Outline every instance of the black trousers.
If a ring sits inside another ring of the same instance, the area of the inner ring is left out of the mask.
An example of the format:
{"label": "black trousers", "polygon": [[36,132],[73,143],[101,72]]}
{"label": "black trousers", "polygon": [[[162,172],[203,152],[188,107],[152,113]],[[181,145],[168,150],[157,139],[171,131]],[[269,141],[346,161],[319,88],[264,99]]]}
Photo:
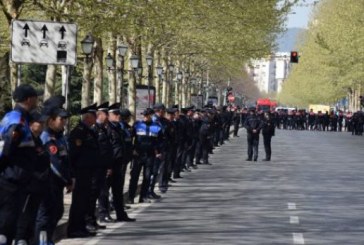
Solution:
{"label": "black trousers", "polygon": [[104,168],[97,168],[99,169],[95,169],[92,173],[91,194],[90,201],[88,209],[87,217],[87,221],[91,224],[95,224],[96,222],[96,203],[98,198],[99,198],[101,191],[104,187],[106,183],[106,171],[108,171]]}
{"label": "black trousers", "polygon": [[[160,172],[161,174],[164,170],[165,161],[164,158],[160,159],[155,158],[152,168],[152,170],[150,180],[150,184],[148,190],[149,194],[150,193],[154,192],[154,189],[157,182],[160,176]],[[165,156],[163,153],[163,157]]]}
{"label": "black trousers", "polygon": [[105,179],[104,185],[101,190],[100,193],[98,201],[99,203],[98,212],[99,218],[104,218],[110,216],[110,209],[109,194],[111,186],[112,181],[111,176],[107,176]]}
{"label": "black trousers", "polygon": [[264,147],[265,149],[266,159],[269,160],[271,159],[271,153],[272,155],[271,146],[271,140],[272,136],[268,134],[263,134]]}
{"label": "black trousers", "polygon": [[237,122],[234,122],[234,136],[238,136],[239,124],[241,123]]}
{"label": "black trousers", "polygon": [[111,187],[113,198],[113,204],[115,209],[117,220],[126,216],[126,213],[124,209],[124,190],[125,178],[127,166],[127,164],[124,164],[120,163],[113,167],[112,171],[111,182]]}
{"label": "black trousers", "polygon": [[49,187],[46,191],[42,200],[39,207],[36,220],[36,228],[35,237],[38,241],[41,230],[42,231],[46,231],[47,235],[48,241],[51,241],[58,222],[62,218],[64,211],[64,193],[63,195],[64,187],[64,182],[58,177],[52,173],[50,175]]}
{"label": "black trousers", "polygon": [[150,183],[152,169],[154,162],[155,157],[152,155],[139,155],[134,159],[133,164],[131,170],[131,175],[129,189],[129,199],[132,200],[134,199],[136,195],[139,177],[142,170],[143,170],[143,178],[142,185],[140,193],[140,199],[145,198],[146,198]]}
{"label": "black trousers", "polygon": [[259,139],[259,134],[249,134],[247,135],[248,151],[248,158],[251,159],[253,158],[254,155],[254,159],[255,161],[258,157],[258,153]]}
{"label": "black trousers", "polygon": [[175,144],[171,144],[166,153],[166,158],[167,162],[166,163],[168,174],[166,177],[167,180],[172,177],[172,173],[173,173],[176,167],[176,163],[177,147]]}
{"label": "black trousers", "polygon": [[175,176],[179,175],[183,166],[184,162],[183,163],[184,158],[185,148],[185,143],[183,142],[179,142],[177,149],[176,160],[174,168],[174,174]]}
{"label": "black trousers", "polygon": [[23,207],[20,215],[18,219],[17,225],[16,236],[15,235],[16,241],[21,240],[26,240],[30,245],[34,240],[34,242],[38,240],[39,236],[35,238],[35,223],[40,203],[44,195],[44,193],[36,192],[31,192],[27,194],[26,195],[25,203]]}
{"label": "black trousers", "polygon": [[0,186],[0,234],[7,236],[7,244],[11,245],[14,238],[16,234],[16,229],[18,218],[19,218],[25,203],[26,197],[26,193],[22,192],[21,188],[20,186],[9,183],[5,180],[3,180]]}
{"label": "black trousers", "polygon": [[91,200],[92,188],[92,180],[93,170],[89,169],[75,169],[75,177],[76,181],[74,190],[72,194],[72,203],[70,208],[69,221],[68,232],[85,231],[86,229],[86,216],[88,213]]}

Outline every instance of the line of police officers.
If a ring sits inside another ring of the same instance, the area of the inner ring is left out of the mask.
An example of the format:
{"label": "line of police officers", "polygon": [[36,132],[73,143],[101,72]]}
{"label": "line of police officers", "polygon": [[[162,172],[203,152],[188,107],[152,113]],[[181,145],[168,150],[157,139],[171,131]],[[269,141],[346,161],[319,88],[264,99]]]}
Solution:
{"label": "line of police officers", "polygon": [[364,123],[364,116],[363,112],[359,111],[354,113],[350,112],[344,113],[343,111],[339,111],[335,113],[334,111],[324,113],[319,111],[315,114],[312,109],[308,113],[304,110],[292,110],[294,111],[279,110],[273,113],[273,116],[277,129],[300,130],[323,131],[341,132],[344,130],[350,132],[354,135],[362,135],[364,130],[363,131]]}
{"label": "line of police officers", "polygon": [[[182,177],[180,172],[190,172],[192,168],[196,169],[198,164],[210,164],[208,158],[214,148],[224,143],[228,138],[231,123],[235,125],[235,136],[241,119],[234,111],[224,107],[214,108],[210,105],[200,111],[190,107],[180,109],[176,106],[166,109],[163,104],[157,104],[152,108],[148,108],[142,112],[143,119],[129,126],[132,115],[128,109],[120,109],[119,102],[112,105],[105,103],[98,106],[96,104],[80,109],[80,122],[70,132],[67,138],[64,133],[69,114],[63,107],[65,100],[63,96],[54,96],[44,102],[41,111],[37,110],[37,91],[29,85],[20,85],[14,91],[13,98],[16,103],[15,109],[6,114],[0,124],[1,147],[0,160],[0,244],[40,244],[53,244],[52,239],[56,226],[64,211],[64,189],[68,193],[73,192],[69,218],[68,237],[87,237],[96,235],[97,230],[107,228],[97,222],[132,222],[136,220],[127,216],[125,203],[134,203],[137,191],[139,175],[143,176],[139,199],[139,203],[162,198],[154,192],[157,186],[163,194],[167,191],[170,182]],[[131,162],[131,174],[128,200],[123,199],[123,190],[127,166]],[[110,216],[111,205],[116,212],[116,220]],[[110,200],[110,189],[112,194],[112,204]]]}

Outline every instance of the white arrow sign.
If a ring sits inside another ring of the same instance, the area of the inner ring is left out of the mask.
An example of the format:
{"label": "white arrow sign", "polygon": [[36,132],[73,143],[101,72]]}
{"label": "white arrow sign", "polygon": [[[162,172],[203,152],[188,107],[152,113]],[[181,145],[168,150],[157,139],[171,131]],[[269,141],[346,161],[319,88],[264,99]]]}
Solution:
{"label": "white arrow sign", "polygon": [[77,47],[77,25],[72,23],[50,22],[23,20],[14,20],[12,25],[11,61],[15,63],[51,64],[60,65],[76,65],[77,59],[76,49]]}

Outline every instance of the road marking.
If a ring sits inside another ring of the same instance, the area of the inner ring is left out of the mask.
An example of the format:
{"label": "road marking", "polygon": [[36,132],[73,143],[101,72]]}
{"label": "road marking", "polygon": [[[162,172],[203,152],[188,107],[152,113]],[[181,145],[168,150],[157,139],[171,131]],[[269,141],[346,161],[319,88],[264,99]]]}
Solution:
{"label": "road marking", "polygon": [[[101,242],[100,241],[105,238],[108,234],[112,233],[116,230],[127,224],[127,222],[123,222],[110,226],[108,224],[108,229],[104,231],[102,231],[101,235],[94,238],[86,243],[83,244],[85,245],[92,245],[101,244]],[[137,217],[138,214],[142,212],[147,208],[155,202],[151,202],[153,203],[139,204],[138,207],[139,205],[138,209],[129,213],[130,214],[129,216],[133,218]]]}
{"label": "road marking", "polygon": [[301,233],[293,233],[293,243],[296,244],[305,244],[303,234]]}
{"label": "road marking", "polygon": [[299,217],[297,216],[290,216],[290,224],[299,224]]}
{"label": "road marking", "polygon": [[294,203],[288,203],[288,209],[291,210],[296,210],[296,204]]}

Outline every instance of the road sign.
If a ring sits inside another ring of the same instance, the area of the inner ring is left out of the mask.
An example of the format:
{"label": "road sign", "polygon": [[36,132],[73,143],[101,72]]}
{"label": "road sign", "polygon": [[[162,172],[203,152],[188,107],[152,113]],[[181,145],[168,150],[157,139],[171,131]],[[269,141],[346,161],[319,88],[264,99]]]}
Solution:
{"label": "road sign", "polygon": [[77,57],[76,51],[77,43],[77,24],[69,23],[37,21],[21,20],[14,20],[12,24],[11,60],[15,63],[49,64],[62,65],[76,65]]}

